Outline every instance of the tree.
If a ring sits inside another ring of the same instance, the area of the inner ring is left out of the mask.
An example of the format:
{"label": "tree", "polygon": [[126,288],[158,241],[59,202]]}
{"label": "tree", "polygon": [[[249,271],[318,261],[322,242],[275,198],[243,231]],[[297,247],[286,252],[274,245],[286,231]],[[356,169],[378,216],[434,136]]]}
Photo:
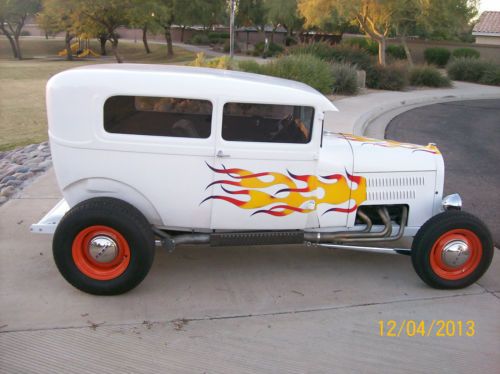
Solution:
{"label": "tree", "polygon": [[43,0],[43,11],[37,15],[37,20],[39,24],[42,22],[46,31],[53,33],[65,32],[65,39],[66,59],[70,62],[73,58],[71,44],[72,40],[81,32],[80,13],[78,7],[78,3],[74,0]]}
{"label": "tree", "polygon": [[273,31],[271,41],[273,41],[275,30],[280,26],[286,29],[289,37],[292,35],[293,30],[302,26],[303,20],[298,16],[297,9],[297,0],[265,0],[265,8],[267,16],[267,20],[273,25]]}
{"label": "tree", "polygon": [[472,22],[478,14],[478,0],[420,0],[423,4],[423,9],[421,15],[417,19],[417,31],[421,36],[432,39],[453,40],[458,40],[463,39],[465,35],[470,35],[472,28]]}
{"label": "tree", "polygon": [[176,9],[178,9],[179,5],[179,0],[157,0],[154,4],[154,8],[152,14],[154,20],[164,31],[165,38],[167,46],[167,59],[171,59],[174,55],[172,39],[171,33],[171,29],[174,22]]}
{"label": "tree", "polygon": [[119,63],[123,62],[123,59],[119,53],[118,48],[119,36],[116,31],[119,27],[128,25],[129,21],[129,12],[132,7],[132,0],[77,0],[79,5],[79,10],[88,26],[86,27],[93,29],[95,35],[95,30],[102,30],[107,34],[112,46],[112,49],[116,59]]}
{"label": "tree", "polygon": [[393,16],[398,6],[398,0],[299,0],[298,10],[304,16],[306,20],[305,24],[310,26],[318,25],[326,19],[331,17],[332,12],[336,10],[340,14],[342,14],[357,21],[364,32],[379,45],[379,63],[385,66],[386,58],[385,53],[387,37],[394,22]]}
{"label": "tree", "polygon": [[19,38],[22,30],[28,17],[35,14],[39,11],[41,5],[39,0],[0,0],[0,29],[9,41],[13,54],[14,58],[21,60],[22,56],[21,48],[19,42]]}
{"label": "tree", "polygon": [[153,15],[155,8],[155,0],[133,0],[133,7],[130,8],[128,17],[130,22],[131,26],[141,29],[142,33],[142,39],[145,50],[147,54],[151,53],[148,43],[147,38],[147,32],[153,30],[157,28],[157,24],[154,20]]}

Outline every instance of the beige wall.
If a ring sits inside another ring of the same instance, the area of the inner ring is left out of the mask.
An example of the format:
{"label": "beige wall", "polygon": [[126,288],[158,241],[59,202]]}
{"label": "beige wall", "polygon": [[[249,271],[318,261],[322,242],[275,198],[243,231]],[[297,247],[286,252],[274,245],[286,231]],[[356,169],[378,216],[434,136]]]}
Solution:
{"label": "beige wall", "polygon": [[476,44],[481,44],[481,45],[485,44],[492,45],[500,45],[500,36],[476,36]]}

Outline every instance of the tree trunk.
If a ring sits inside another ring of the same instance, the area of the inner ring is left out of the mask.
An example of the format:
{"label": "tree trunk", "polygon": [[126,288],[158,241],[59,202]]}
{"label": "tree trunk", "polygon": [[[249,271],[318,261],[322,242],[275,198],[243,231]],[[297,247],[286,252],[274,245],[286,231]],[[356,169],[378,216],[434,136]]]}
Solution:
{"label": "tree trunk", "polygon": [[185,26],[182,26],[181,29],[181,37],[180,39],[181,43],[184,43],[184,38]]}
{"label": "tree trunk", "polygon": [[172,42],[171,29],[171,25],[169,25],[164,27],[165,33],[165,37],[167,45],[167,59],[169,59],[173,58],[174,54]]}
{"label": "tree trunk", "polygon": [[100,44],[100,53],[102,56],[106,56],[107,54],[106,47],[106,43],[108,39],[107,36],[101,35],[98,37]]}
{"label": "tree trunk", "polygon": [[17,53],[17,49],[16,45],[12,36],[3,26],[1,28],[0,26],[0,30],[2,30],[3,34],[8,38],[11,48],[13,55],[13,57],[17,59],[18,57]]}
{"label": "tree trunk", "polygon": [[68,31],[66,31],[65,40],[65,48],[67,53],[66,58],[67,61],[72,61],[73,59],[73,57],[71,47],[71,43],[72,37]]}
{"label": "tree trunk", "polygon": [[113,53],[118,63],[123,63],[123,59],[121,55],[119,54],[118,49],[118,39],[115,37],[114,36],[111,40],[112,47]]}
{"label": "tree trunk", "polygon": [[16,48],[17,54],[17,58],[18,60],[22,60],[21,47],[20,49],[19,39],[19,35],[14,35],[14,43]]}
{"label": "tree trunk", "polygon": [[377,39],[377,42],[379,46],[378,57],[379,64],[385,66],[386,64],[386,41],[385,37],[381,37],[380,39]]}
{"label": "tree trunk", "polygon": [[406,54],[407,60],[411,68],[412,67],[414,66],[414,62],[412,57],[411,52],[407,43],[406,36],[401,36],[401,41]]}
{"label": "tree trunk", "polygon": [[149,54],[151,53],[151,51],[148,44],[147,35],[147,29],[148,29],[147,25],[144,25],[142,29],[142,39],[146,53]]}

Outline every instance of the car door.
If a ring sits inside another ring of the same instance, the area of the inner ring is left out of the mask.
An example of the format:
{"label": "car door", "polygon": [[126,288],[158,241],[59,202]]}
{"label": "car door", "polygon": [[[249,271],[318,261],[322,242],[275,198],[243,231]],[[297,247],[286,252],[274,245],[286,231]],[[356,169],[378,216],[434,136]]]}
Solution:
{"label": "car door", "polygon": [[213,180],[209,186],[212,190],[203,201],[212,203],[211,229],[247,230],[270,230],[301,229],[318,226],[318,220],[315,208],[315,176],[321,132],[322,113],[309,106],[278,104],[265,104],[242,102],[224,102],[220,112],[216,140],[216,156],[213,165],[207,165],[213,172]]}

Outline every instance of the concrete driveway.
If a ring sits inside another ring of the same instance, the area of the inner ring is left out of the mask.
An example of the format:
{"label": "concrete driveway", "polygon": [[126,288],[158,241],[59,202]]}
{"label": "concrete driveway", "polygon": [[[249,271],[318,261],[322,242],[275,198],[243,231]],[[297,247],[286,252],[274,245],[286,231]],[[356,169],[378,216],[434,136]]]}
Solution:
{"label": "concrete driveway", "polygon": [[[500,256],[496,256],[490,270],[479,283],[463,290],[441,291],[428,288],[415,274],[407,256],[366,254],[298,246],[231,248],[185,247],[171,254],[159,250],[152,270],[144,282],[130,293],[116,297],[98,297],[85,294],[71,287],[58,273],[51,256],[51,237],[29,234],[29,225],[36,221],[57,202],[60,196],[51,170],[25,190],[21,196],[6,203],[0,209],[0,373],[41,373],[255,373],[410,372],[415,373],[444,372],[497,372],[500,367],[500,299]],[[476,321],[475,336],[435,337],[436,330],[428,336],[380,337],[379,320],[385,321],[424,320],[428,327],[432,320]]]}
{"label": "concrete driveway", "polygon": [[469,211],[484,220],[492,232],[497,248],[500,244],[500,200],[499,196],[500,188],[500,100],[476,100],[472,101],[451,102],[422,107],[405,112],[392,120],[386,130],[386,137],[395,140],[420,144],[437,143],[444,157],[446,169],[445,188],[445,194],[457,192],[462,196],[465,210]]}

